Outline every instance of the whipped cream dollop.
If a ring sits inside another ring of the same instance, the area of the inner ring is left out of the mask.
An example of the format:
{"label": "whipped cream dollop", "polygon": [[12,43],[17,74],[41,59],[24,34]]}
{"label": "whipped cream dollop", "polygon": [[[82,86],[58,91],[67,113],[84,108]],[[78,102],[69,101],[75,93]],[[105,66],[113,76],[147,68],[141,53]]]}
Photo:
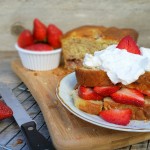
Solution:
{"label": "whipped cream dollop", "polygon": [[99,69],[105,71],[112,82],[112,83],[116,84],[117,83],[121,83],[125,85],[129,84],[137,80],[139,77],[140,76],[146,72],[144,71],[150,71],[150,49],[148,48],[140,47],[141,55],[130,53],[125,49],[120,50],[120,49],[115,47],[118,45],[110,45],[112,46],[108,46],[106,49],[99,51],[97,51],[93,54],[95,55],[87,54],[86,54],[84,59],[83,61],[83,65],[86,67],[95,69]]}

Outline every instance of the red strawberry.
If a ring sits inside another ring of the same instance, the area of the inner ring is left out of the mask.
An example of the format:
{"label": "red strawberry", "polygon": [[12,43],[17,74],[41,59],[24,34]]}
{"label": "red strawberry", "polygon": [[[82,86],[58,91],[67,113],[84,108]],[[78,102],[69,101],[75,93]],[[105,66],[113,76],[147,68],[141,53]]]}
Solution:
{"label": "red strawberry", "polygon": [[39,19],[35,18],[34,20],[33,35],[34,39],[38,41],[46,41],[47,35],[47,28]]}
{"label": "red strawberry", "polygon": [[118,91],[120,88],[119,86],[100,86],[102,87],[97,86],[95,88],[94,86],[94,91],[102,96],[107,97],[105,96],[109,96],[114,93]]}
{"label": "red strawberry", "polygon": [[150,90],[138,90],[145,95],[150,96]]}
{"label": "red strawberry", "polygon": [[129,124],[131,118],[132,112],[130,109],[125,109],[121,110],[117,109],[112,109],[110,110],[106,110],[102,111],[99,113],[100,117],[102,117],[105,121],[115,124],[121,125],[125,125]]}
{"label": "red strawberry", "polygon": [[138,46],[137,46],[135,41],[129,36],[124,37],[122,40],[121,40],[117,46],[117,48],[122,49],[126,49],[128,52],[136,54],[141,54],[141,53]]}
{"label": "red strawberry", "polygon": [[12,117],[13,113],[11,109],[2,101],[0,101],[0,120],[7,118]]}
{"label": "red strawberry", "polygon": [[124,88],[120,89],[120,90],[116,92],[111,95],[112,99],[116,102],[126,104],[140,106],[144,106],[144,97],[142,93],[137,90],[133,89]]}
{"label": "red strawberry", "polygon": [[27,46],[32,45],[34,42],[32,34],[29,30],[25,30],[23,31],[22,31],[18,38],[18,45],[22,48],[23,48]]}
{"label": "red strawberry", "polygon": [[83,86],[79,86],[78,91],[78,93],[79,97],[80,97],[86,100],[101,100],[102,98],[102,96],[101,96],[95,92],[94,91],[92,88],[88,88]]}
{"label": "red strawberry", "polygon": [[36,43],[38,44],[29,45],[31,46],[26,47],[27,50],[38,51],[50,51],[54,49],[50,46],[51,45],[40,43]]}
{"label": "red strawberry", "polygon": [[48,43],[54,47],[55,48],[60,48],[61,46],[61,37],[63,34],[61,30],[56,26],[54,24],[50,24],[48,27],[47,31],[48,35]]}

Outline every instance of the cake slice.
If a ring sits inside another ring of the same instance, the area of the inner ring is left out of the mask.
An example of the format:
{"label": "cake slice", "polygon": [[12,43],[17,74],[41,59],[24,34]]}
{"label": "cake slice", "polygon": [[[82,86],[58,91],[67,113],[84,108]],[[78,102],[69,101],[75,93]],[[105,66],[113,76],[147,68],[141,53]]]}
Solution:
{"label": "cake slice", "polygon": [[77,67],[77,66],[81,67],[83,59],[86,53],[92,54],[96,51],[104,49],[108,46],[113,44],[117,44],[124,36],[129,35],[137,42],[138,34],[134,29],[129,29],[123,28],[125,29],[121,29],[114,27],[107,27],[109,28],[102,26],[82,26],[78,28],[76,28],[68,32],[63,36],[61,41],[62,45],[62,49],[65,66],[67,68],[73,69]]}

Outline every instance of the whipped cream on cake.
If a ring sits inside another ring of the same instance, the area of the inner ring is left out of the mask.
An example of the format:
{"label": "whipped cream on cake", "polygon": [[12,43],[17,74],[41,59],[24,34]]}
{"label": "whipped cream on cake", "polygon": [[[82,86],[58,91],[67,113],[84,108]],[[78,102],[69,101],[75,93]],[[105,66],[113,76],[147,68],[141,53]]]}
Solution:
{"label": "whipped cream on cake", "polygon": [[97,51],[93,54],[95,55],[87,54],[86,54],[84,59],[83,61],[83,65],[86,67],[94,69],[99,69],[105,71],[110,79],[114,84],[121,83],[125,85],[129,84],[135,81],[143,74],[147,71],[150,71],[150,49],[148,48],[141,47],[140,49],[141,55],[130,53],[125,49],[121,49],[117,48],[117,45],[110,45],[112,46],[108,46],[106,49],[99,51]]}

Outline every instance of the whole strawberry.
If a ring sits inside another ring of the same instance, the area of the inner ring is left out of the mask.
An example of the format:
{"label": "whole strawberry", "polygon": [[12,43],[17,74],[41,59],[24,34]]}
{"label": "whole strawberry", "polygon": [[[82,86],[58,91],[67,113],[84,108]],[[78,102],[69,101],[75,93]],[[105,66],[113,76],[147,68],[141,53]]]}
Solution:
{"label": "whole strawberry", "polygon": [[36,41],[42,41],[42,42],[46,41],[47,37],[47,28],[39,19],[35,18],[34,21],[33,32],[33,36]]}
{"label": "whole strawberry", "polygon": [[0,99],[0,120],[7,118],[12,117],[13,113],[11,109],[2,101]]}
{"label": "whole strawberry", "polygon": [[17,40],[18,45],[22,48],[26,48],[25,47],[33,44],[34,42],[33,37],[31,31],[26,29],[27,30],[22,31],[18,38],[18,42]]}
{"label": "whole strawberry", "polygon": [[56,48],[60,48],[61,46],[61,37],[63,34],[61,30],[56,26],[54,24],[50,24],[48,27],[47,31],[48,37],[48,43],[53,47],[56,49]]}

